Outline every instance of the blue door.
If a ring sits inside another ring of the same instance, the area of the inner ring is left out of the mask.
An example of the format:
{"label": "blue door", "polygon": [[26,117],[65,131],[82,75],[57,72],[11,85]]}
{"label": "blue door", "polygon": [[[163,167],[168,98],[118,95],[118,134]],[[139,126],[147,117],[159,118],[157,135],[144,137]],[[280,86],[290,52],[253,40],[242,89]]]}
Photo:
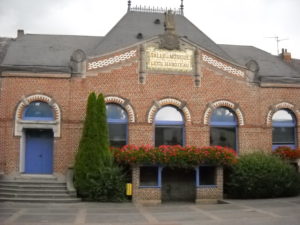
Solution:
{"label": "blue door", "polygon": [[34,174],[52,174],[53,170],[53,134],[52,130],[31,129],[25,130],[26,136],[26,144],[25,167],[25,173]]}

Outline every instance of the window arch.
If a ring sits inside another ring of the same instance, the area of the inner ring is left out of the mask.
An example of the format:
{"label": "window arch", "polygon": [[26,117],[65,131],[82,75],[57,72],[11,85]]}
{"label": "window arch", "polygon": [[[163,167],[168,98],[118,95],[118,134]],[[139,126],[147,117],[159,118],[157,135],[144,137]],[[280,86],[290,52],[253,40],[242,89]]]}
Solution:
{"label": "window arch", "polygon": [[15,122],[14,135],[23,137],[23,129],[52,129],[55,137],[60,137],[61,135],[61,110],[59,106],[54,99],[46,95],[42,94],[36,94],[25,97],[23,97],[16,107],[15,118]]}
{"label": "window arch", "polygon": [[52,108],[48,103],[39,101],[34,101],[27,105],[23,113],[22,118],[24,120],[54,120],[54,114]]}
{"label": "window arch", "polygon": [[[53,165],[54,138],[61,137],[61,111],[59,106],[53,98],[43,94],[34,94],[21,99],[16,108],[15,117],[15,122],[14,135],[20,137],[19,173],[40,173],[51,174],[53,171]],[[36,146],[41,146],[37,148]]]}
{"label": "window arch", "polygon": [[117,104],[106,104],[107,116],[108,127],[109,131],[109,135],[110,145],[114,147],[121,147],[127,144],[128,134],[128,117],[127,113],[122,107]]}
{"label": "window arch", "polygon": [[233,148],[233,149],[237,150],[237,124],[238,126],[237,118],[234,112],[230,109],[226,107],[221,107],[214,109],[210,119],[210,145],[216,145]]}
{"label": "window arch", "polygon": [[287,109],[280,109],[273,114],[272,119],[272,149],[275,149],[280,146],[288,146],[292,148],[296,148],[296,121],[295,116],[291,110]]}
{"label": "window arch", "polygon": [[155,125],[155,146],[166,145],[184,145],[184,121],[182,113],[178,108],[170,105],[168,105],[160,108],[156,114],[154,119]]}

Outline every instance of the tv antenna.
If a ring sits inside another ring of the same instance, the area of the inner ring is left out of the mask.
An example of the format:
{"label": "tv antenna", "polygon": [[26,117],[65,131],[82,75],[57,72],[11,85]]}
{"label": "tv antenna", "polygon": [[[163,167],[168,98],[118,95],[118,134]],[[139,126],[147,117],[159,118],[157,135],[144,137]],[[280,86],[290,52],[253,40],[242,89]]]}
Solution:
{"label": "tv antenna", "polygon": [[277,36],[272,36],[274,37],[267,37],[265,38],[270,38],[275,39],[277,47],[277,53],[279,56],[279,42],[286,40],[288,40],[288,38],[281,39]]}

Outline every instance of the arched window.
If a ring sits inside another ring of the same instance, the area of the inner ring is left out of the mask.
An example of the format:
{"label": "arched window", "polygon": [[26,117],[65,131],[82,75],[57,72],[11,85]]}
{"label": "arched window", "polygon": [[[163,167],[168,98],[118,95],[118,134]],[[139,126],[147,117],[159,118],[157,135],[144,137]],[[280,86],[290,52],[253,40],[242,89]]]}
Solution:
{"label": "arched window", "polygon": [[216,145],[233,148],[233,149],[237,150],[237,121],[236,116],[234,112],[228,108],[224,107],[219,107],[221,108],[216,108],[213,112],[211,116],[210,123],[210,145]]}
{"label": "arched window", "polygon": [[109,132],[110,145],[114,147],[121,147],[127,144],[128,118],[126,111],[120,106],[116,104],[108,104],[106,105],[107,115],[107,120],[108,124]]}
{"label": "arched window", "polygon": [[285,109],[281,109],[274,113],[272,119],[272,148],[275,149],[280,146],[290,146],[291,148],[295,148],[296,146],[296,122],[294,114],[289,110]]}
{"label": "arched window", "polygon": [[170,106],[165,106],[160,109],[156,114],[155,119],[155,146],[166,145],[184,145],[184,122],[182,114],[177,108]]}
{"label": "arched window", "polygon": [[52,108],[48,103],[37,101],[33,102],[31,102],[24,110],[22,119],[25,120],[54,120],[54,116]]}

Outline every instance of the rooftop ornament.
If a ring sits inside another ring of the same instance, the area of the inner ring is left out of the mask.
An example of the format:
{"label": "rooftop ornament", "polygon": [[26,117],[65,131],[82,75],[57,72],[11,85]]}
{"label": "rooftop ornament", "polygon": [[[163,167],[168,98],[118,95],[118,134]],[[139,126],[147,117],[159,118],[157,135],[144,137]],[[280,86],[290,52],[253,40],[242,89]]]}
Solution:
{"label": "rooftop ornament", "polygon": [[169,11],[165,12],[165,23],[164,21],[165,33],[162,35],[160,35],[161,42],[160,44],[160,48],[166,49],[169,50],[179,49],[180,47],[179,39],[176,33],[175,27],[175,23],[174,14],[172,10],[167,10]]}

